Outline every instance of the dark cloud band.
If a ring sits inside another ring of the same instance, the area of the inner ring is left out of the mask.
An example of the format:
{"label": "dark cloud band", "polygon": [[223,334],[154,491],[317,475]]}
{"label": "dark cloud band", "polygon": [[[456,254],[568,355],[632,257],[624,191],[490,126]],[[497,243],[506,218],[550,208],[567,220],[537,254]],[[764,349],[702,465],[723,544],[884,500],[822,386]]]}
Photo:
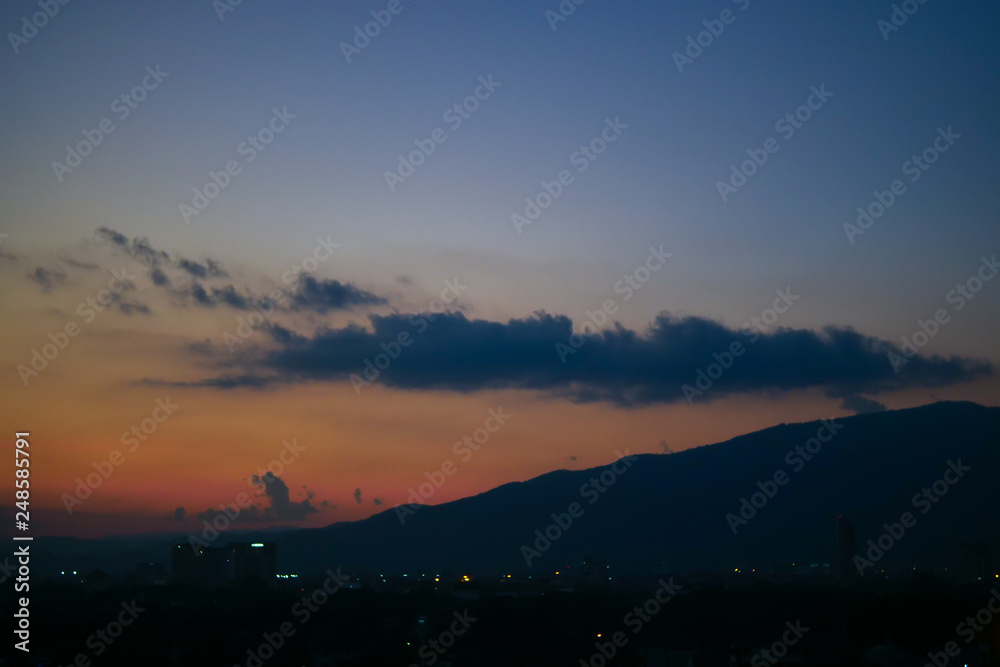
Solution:
{"label": "dark cloud band", "polygon": [[[196,384],[225,388],[308,381],[343,381],[365,372],[366,361],[386,353],[385,346],[407,332],[414,340],[378,372],[376,380],[390,387],[407,390],[446,390],[462,392],[502,389],[539,390],[580,402],[604,401],[628,407],[686,400],[683,387],[695,384],[698,370],[752,332],[755,342],[715,380],[703,400],[735,394],[819,388],[836,397],[854,397],[916,387],[934,387],[962,382],[993,373],[989,362],[957,357],[914,357],[903,371],[895,373],[886,354],[899,349],[892,343],[840,327],[828,327],[819,331],[783,328],[767,332],[732,330],[717,322],[697,317],[677,318],[664,313],[643,334],[620,326],[592,335],[563,363],[555,348],[574,335],[569,317],[544,314],[502,322],[468,319],[460,313],[438,314],[371,316],[371,328],[355,326],[319,331],[313,336],[290,335],[274,336],[275,347],[246,362],[240,375],[207,380]],[[844,402],[870,410],[877,407],[854,398]]]}

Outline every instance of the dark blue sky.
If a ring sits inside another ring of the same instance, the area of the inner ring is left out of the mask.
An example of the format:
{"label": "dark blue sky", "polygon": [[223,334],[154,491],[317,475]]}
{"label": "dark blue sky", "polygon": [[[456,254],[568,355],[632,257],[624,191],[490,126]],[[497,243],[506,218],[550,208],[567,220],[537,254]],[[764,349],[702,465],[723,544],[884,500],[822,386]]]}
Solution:
{"label": "dark blue sky", "polygon": [[[876,24],[892,14],[889,3],[749,3],[617,3],[589,0],[553,32],[545,14],[556,2],[402,2],[402,12],[348,65],[339,46],[386,4],[366,2],[282,4],[246,1],[220,21],[210,2],[68,4],[30,41],[0,61],[6,88],[3,188],[8,219],[29,222],[25,234],[39,241],[106,222],[180,248],[228,248],[252,263],[279,262],[320,231],[334,233],[352,248],[357,271],[377,275],[400,263],[408,274],[426,272],[427,258],[453,251],[475,266],[522,266],[535,284],[544,266],[566,266],[549,284],[490,286],[480,307],[511,316],[567,303],[583,307],[633,265],[648,244],[667,243],[675,253],[677,270],[654,286],[663,307],[736,320],[741,302],[791,282],[817,299],[802,323],[839,322],[893,334],[883,316],[912,320],[978,263],[978,252],[997,247],[991,164],[998,150],[996,4],[928,2],[886,42]],[[266,124],[274,106],[297,115],[292,125],[193,225],[184,225],[177,206],[231,158],[244,137]],[[170,75],[63,184],[56,183],[51,163],[65,155],[64,147],[109,114],[110,101],[142,80],[144,67],[159,64]],[[900,175],[901,165],[949,125],[963,138],[867,233],[849,245],[842,226]],[[530,228],[516,234],[510,216],[569,164],[572,152],[597,136],[606,117],[619,117],[629,128]],[[775,132],[774,122],[806,101],[811,86],[824,84],[834,95],[726,204],[715,184]],[[386,188],[384,172],[439,126],[444,111],[476,90],[478,77],[492,75],[502,84],[394,194]],[[681,74],[671,56],[727,8],[736,18]],[[2,25],[13,29],[35,4],[14,2],[3,8]],[[651,308],[622,316],[637,323],[651,321]],[[511,303],[530,290],[530,302]]]}
{"label": "dark blue sky", "polygon": [[[387,3],[281,4],[247,1],[220,17],[211,2],[67,4],[32,38],[0,61],[8,93],[0,118],[5,129],[3,184],[7,217],[26,241],[45,243],[106,224],[171,247],[230,251],[254,268],[278,270],[319,232],[334,234],[352,250],[340,266],[347,276],[373,280],[393,271],[437,282],[437,262],[481,274],[478,305],[487,315],[520,316],[540,308],[578,317],[654,244],[666,244],[676,255],[670,278],[652,282],[643,305],[622,314],[623,321],[643,326],[662,309],[738,322],[774,289],[793,283],[811,302],[790,316],[796,325],[849,324],[895,339],[900,325],[924,315],[999,242],[993,202],[993,159],[998,154],[996,4],[928,2],[885,40],[877,22],[891,18],[892,5],[879,3],[584,3],[554,30],[545,14],[559,3],[400,2],[401,12],[348,64],[340,46]],[[231,159],[246,136],[265,126],[274,108],[287,108],[296,120],[189,226],[177,209]],[[962,138],[863,235],[849,243],[843,226],[901,175],[902,165],[949,126]],[[111,101],[140,82],[151,64],[170,74],[61,184],[51,164],[110,112]],[[519,235],[510,219],[565,168],[577,174],[562,196]],[[448,140],[404,183],[389,192],[384,174],[440,126]],[[771,136],[781,148],[724,203],[716,184]],[[583,173],[576,173],[570,156],[598,135],[607,118],[619,118],[629,129]],[[454,131],[443,120],[443,112],[475,91],[479,77],[492,76],[501,85]],[[673,56],[725,10],[735,18],[681,74]],[[804,103],[815,85],[834,93],[791,138],[775,130],[775,122]],[[965,334],[946,347],[987,354],[982,308]],[[5,5],[0,23],[15,31],[34,3]]]}

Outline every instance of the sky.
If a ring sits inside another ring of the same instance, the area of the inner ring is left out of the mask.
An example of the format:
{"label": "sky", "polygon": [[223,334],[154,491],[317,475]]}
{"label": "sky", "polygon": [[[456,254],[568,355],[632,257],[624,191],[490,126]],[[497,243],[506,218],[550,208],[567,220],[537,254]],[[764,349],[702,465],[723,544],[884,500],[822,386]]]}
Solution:
{"label": "sky", "polygon": [[999,405],[997,330],[1000,292],[994,163],[1000,147],[995,3],[957,3],[629,2],[303,2],[74,3],[53,5],[17,0],[0,8],[3,158],[0,162],[0,300],[5,344],[0,349],[0,385],[6,433],[31,432],[33,528],[40,534],[79,536],[198,530],[214,511],[249,492],[240,525],[320,526],[369,516],[407,502],[449,460],[458,469],[421,502],[440,504],[557,469],[605,465],[624,452],[674,453],[773,425],[954,399]]}

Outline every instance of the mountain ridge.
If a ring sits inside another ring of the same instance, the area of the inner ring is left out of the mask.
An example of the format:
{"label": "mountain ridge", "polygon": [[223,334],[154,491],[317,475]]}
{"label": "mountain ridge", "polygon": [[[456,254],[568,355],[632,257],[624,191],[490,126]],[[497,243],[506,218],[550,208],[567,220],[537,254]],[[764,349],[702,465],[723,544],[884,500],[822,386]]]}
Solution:
{"label": "mountain ridge", "polygon": [[[779,563],[833,561],[833,516],[842,513],[856,520],[859,547],[886,521],[896,521],[913,494],[940,477],[949,459],[963,459],[973,469],[887,557],[887,561],[913,562],[926,567],[943,567],[954,560],[949,550],[961,541],[986,541],[995,552],[1000,551],[1000,534],[984,512],[970,511],[973,505],[1000,506],[1000,485],[993,483],[993,471],[1000,471],[1000,409],[969,402],[939,402],[916,407],[833,419],[826,428],[834,432],[812,457],[795,470],[796,450],[823,428],[823,420],[777,425],[729,439],[668,454],[637,454],[604,493],[581,490],[615,463],[579,470],[557,469],[526,480],[509,482],[478,494],[440,504],[415,506],[400,521],[399,508],[390,508],[364,519],[309,528],[228,531],[218,538],[278,541],[280,571],[315,573],[342,566],[348,571],[389,572],[423,571],[542,572],[590,557],[607,560],[621,572],[728,570],[741,566],[771,567]],[[132,561],[165,559],[167,541],[161,537],[145,546],[135,537],[74,544],[96,563],[116,544],[130,546],[120,556]],[[741,499],[751,496],[782,470],[790,478],[735,534],[727,515],[739,513]],[[536,530],[543,532],[576,501],[583,512],[538,558],[525,559],[522,547],[535,548]],[[47,542],[69,548],[66,538],[40,538],[39,548]],[[629,445],[620,442],[618,452],[625,452]]]}

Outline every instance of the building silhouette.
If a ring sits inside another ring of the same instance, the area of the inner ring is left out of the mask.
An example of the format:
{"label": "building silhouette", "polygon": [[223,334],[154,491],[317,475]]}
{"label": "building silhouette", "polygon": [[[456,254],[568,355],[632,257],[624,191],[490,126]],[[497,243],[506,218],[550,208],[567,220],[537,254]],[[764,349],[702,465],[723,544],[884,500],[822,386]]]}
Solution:
{"label": "building silhouette", "polygon": [[230,543],[233,580],[239,582],[257,578],[266,583],[272,582],[276,575],[276,542],[263,543],[255,542],[253,543]]}
{"label": "building silhouette", "polygon": [[276,576],[276,542],[232,543],[222,547],[201,546],[184,542],[179,542],[173,545],[171,561],[173,582],[213,588],[227,586],[257,578],[269,585],[273,584]]}
{"label": "building silhouette", "polygon": [[850,581],[857,577],[857,571],[854,565],[853,559],[856,553],[856,546],[855,525],[854,521],[840,514],[836,520],[836,534],[834,568],[834,576],[841,581]]}

